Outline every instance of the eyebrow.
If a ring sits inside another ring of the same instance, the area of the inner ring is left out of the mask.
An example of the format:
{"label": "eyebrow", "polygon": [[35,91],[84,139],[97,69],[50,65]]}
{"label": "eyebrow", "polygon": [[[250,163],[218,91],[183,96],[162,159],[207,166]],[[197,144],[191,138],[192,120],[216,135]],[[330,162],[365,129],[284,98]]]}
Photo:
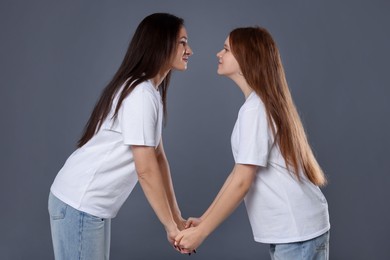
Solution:
{"label": "eyebrow", "polygon": [[189,39],[185,36],[182,36],[180,39],[188,40]]}

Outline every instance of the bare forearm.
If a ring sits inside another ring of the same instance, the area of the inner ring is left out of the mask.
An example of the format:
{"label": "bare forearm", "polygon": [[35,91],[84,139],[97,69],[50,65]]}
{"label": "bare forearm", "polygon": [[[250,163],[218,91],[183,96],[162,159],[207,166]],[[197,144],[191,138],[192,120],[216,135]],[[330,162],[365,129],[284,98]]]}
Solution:
{"label": "bare forearm", "polygon": [[181,220],[181,214],[176,198],[175,194],[172,180],[170,170],[169,164],[164,151],[163,143],[162,138],[157,149],[157,158],[159,167],[162,174],[163,182],[168,200],[173,216],[176,222],[182,221]]}
{"label": "bare forearm", "polygon": [[164,226],[168,230],[177,229],[177,226],[173,218],[172,212],[169,203],[164,184],[164,179],[161,172],[158,162],[157,157],[157,153],[153,147],[136,146],[132,146],[132,149],[136,168],[140,184],[148,201],[159,219]]}
{"label": "bare forearm", "polygon": [[168,200],[163,182],[163,179],[159,170],[157,166],[156,169],[146,172],[139,174],[139,181],[145,195],[148,201],[159,219],[166,229],[172,229],[172,227],[175,227],[175,223]]}
{"label": "bare forearm", "polygon": [[198,227],[202,230],[205,235],[207,236],[217,228],[237,207],[241,202],[247,193],[250,187],[255,175],[256,167],[252,166],[243,166],[241,165],[237,168],[236,166],[235,168],[229,177],[221,191],[213,206],[202,220]]}
{"label": "bare forearm", "polygon": [[175,237],[175,245],[189,250],[193,250],[199,247],[209,234],[215,230],[234,210],[241,202],[248,191],[255,177],[257,166],[251,165],[236,164],[232,172],[214,201],[213,204],[205,214],[205,218],[201,220],[199,224],[182,231]]}
{"label": "bare forearm", "polygon": [[220,190],[212,203],[208,208],[203,214],[201,217],[201,219],[205,219],[209,214],[221,196],[221,195],[225,190],[227,186],[228,186],[231,181],[232,177],[232,173],[230,173],[230,174],[226,180],[224,184]]}
{"label": "bare forearm", "polygon": [[170,207],[172,211],[173,216],[177,222],[181,216],[181,214],[176,198],[175,194],[169,166],[168,162],[165,156],[161,156],[158,160],[159,167],[162,175],[163,185],[164,183],[165,190]]}

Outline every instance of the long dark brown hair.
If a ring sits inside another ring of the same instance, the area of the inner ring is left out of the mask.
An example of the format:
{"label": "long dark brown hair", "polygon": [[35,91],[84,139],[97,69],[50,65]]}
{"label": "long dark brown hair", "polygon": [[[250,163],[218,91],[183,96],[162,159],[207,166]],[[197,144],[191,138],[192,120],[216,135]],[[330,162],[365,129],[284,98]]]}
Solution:
{"label": "long dark brown hair", "polygon": [[232,31],[229,36],[229,41],[232,52],[239,65],[243,75],[250,86],[262,100],[265,106],[269,124],[275,136],[275,139],[286,162],[288,168],[292,166],[294,174],[300,179],[299,170],[302,169],[304,173],[312,183],[321,186],[326,184],[326,179],[323,172],[316,159],[308,142],[303,126],[289,90],[279,52],[276,44],[270,34],[266,29],[259,27],[250,27],[246,28],[238,28]]}
{"label": "long dark brown hair", "polygon": [[[106,86],[94,108],[92,113],[77,144],[78,148],[82,146],[90,140],[100,128],[110,111],[115,97],[122,85],[126,82],[120,94],[117,104],[115,108],[114,117],[116,117],[123,101],[139,83],[154,77],[163,69],[167,68],[177,47],[178,34],[182,26],[184,26],[184,20],[171,14],[163,13],[155,13],[144,18],[137,28],[130,43],[125,56],[118,70],[108,85]],[[159,86],[164,108],[164,114],[166,114],[166,98],[171,72],[169,72]]]}

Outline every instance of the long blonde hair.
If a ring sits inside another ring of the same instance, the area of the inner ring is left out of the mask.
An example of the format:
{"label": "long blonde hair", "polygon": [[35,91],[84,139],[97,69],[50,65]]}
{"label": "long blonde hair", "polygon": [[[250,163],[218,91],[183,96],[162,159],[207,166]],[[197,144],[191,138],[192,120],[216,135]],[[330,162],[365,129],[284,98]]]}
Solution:
{"label": "long blonde hair", "polygon": [[322,186],[326,184],[326,179],[323,172],[316,159],[309,144],[300,118],[291,96],[286,79],[279,52],[277,47],[269,32],[265,29],[260,27],[249,27],[245,28],[237,28],[230,33],[229,39],[232,52],[240,67],[243,75],[250,86],[262,100],[265,106],[269,124],[275,136],[275,141],[278,143],[280,151],[285,159],[288,168],[292,167],[297,178],[300,178],[299,173],[301,168],[310,181],[315,185]]}

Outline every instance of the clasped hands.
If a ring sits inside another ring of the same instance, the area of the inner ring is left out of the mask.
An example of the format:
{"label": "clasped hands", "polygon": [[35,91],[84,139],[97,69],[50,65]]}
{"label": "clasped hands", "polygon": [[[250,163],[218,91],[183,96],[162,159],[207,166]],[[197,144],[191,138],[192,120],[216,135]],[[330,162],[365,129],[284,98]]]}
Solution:
{"label": "clasped hands", "polygon": [[191,253],[196,253],[196,248],[203,242],[206,237],[203,233],[201,229],[198,227],[202,220],[199,218],[190,217],[187,221],[183,221],[179,228],[181,231],[177,233],[175,237],[171,237],[169,240],[173,242],[173,247],[182,254],[186,254],[191,255]]}

